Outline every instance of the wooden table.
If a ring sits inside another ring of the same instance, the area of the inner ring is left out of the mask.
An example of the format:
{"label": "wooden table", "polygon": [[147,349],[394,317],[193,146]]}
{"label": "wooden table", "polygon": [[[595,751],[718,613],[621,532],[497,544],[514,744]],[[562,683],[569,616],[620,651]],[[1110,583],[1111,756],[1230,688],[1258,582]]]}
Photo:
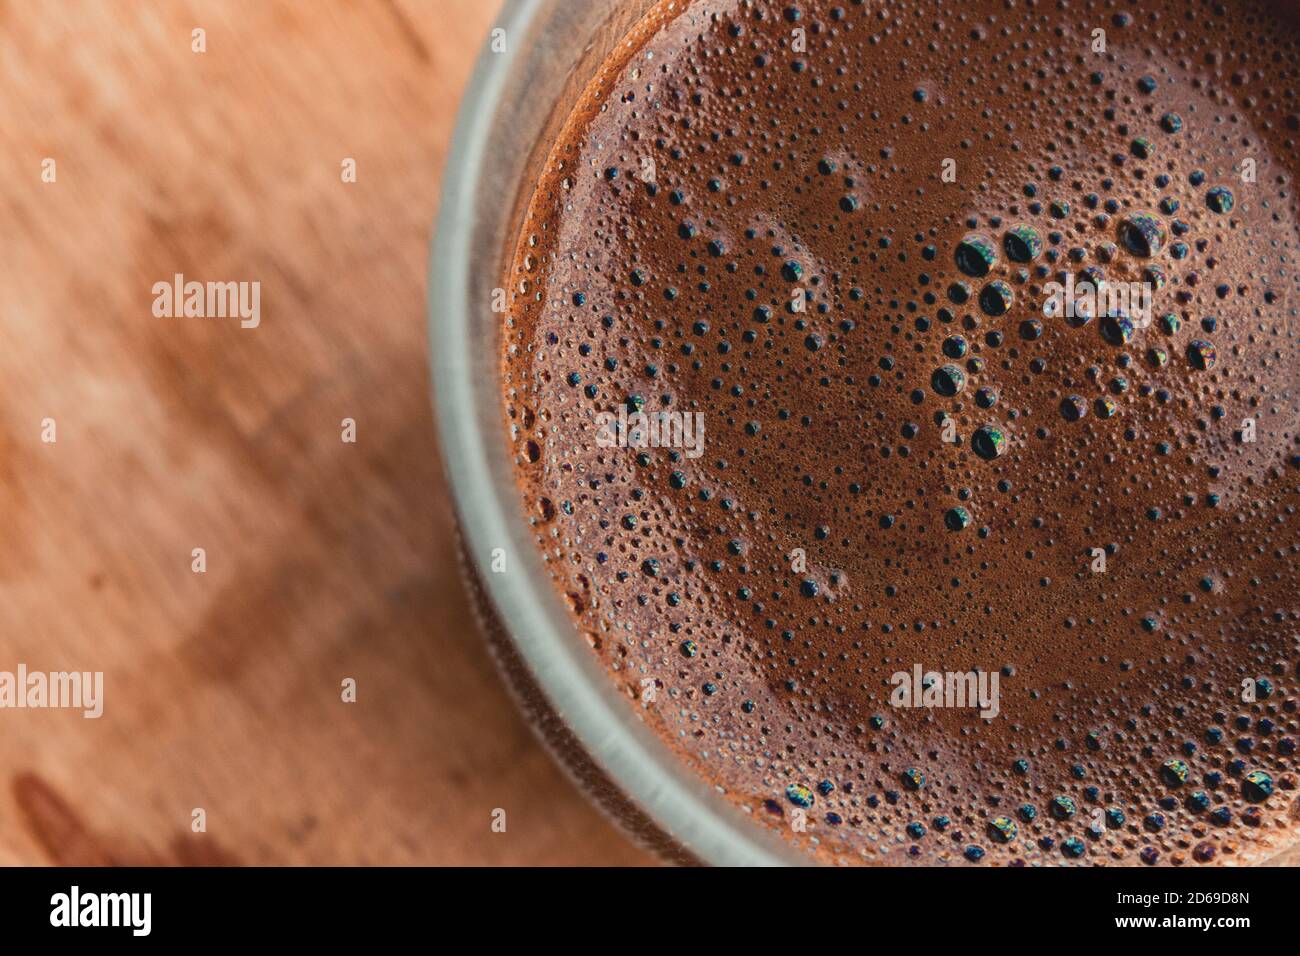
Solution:
{"label": "wooden table", "polygon": [[[449,505],[433,441],[424,315],[427,245],[458,96],[497,6],[487,0],[162,0],[66,0],[6,5],[0,35],[0,206],[5,236],[0,286],[0,669],[104,671],[104,716],[96,721],[67,710],[0,709],[0,863],[493,864],[649,863],[569,785],[514,710],[478,637],[458,578]],[[260,282],[261,325],[243,329],[238,319],[155,317],[153,285],[181,273],[187,280]],[[507,810],[507,832],[491,832],[493,809]],[[356,419],[356,443],[341,441],[342,419]],[[356,679],[357,702],[342,701],[343,679]],[[206,572],[192,571],[194,548],[205,549]],[[192,832],[194,809],[206,812],[206,832]],[[355,184],[340,175],[346,158],[356,160]],[[193,29],[205,30],[206,52],[194,52]],[[42,441],[45,419],[54,419],[56,442]]]}

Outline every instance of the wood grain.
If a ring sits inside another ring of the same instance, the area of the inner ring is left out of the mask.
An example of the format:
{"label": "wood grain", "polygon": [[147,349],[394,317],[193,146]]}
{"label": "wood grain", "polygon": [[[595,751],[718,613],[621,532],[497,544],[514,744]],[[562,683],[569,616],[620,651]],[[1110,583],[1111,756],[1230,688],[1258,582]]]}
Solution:
{"label": "wood grain", "polygon": [[[510,704],[476,631],[458,577],[449,504],[434,446],[424,311],[427,245],[458,96],[497,6],[483,0],[224,0],[208,2],[70,0],[0,5],[0,215],[5,225],[0,294],[0,667],[105,672],[105,716],[95,721],[61,710],[0,710],[0,863],[499,864],[645,863],[650,859],[607,824],[557,770]],[[178,273],[195,280],[261,282],[261,326],[244,330],[235,319],[155,318],[152,285]],[[206,549],[207,573],[191,572],[191,550]],[[357,420],[357,443],[341,441],[340,421]],[[343,678],[357,680],[357,703],[340,700]],[[507,810],[507,833],[491,832],[493,809]],[[207,833],[191,833],[191,811],[206,811]],[[193,28],[206,30],[207,52],[191,52]],[[341,162],[356,159],[357,183],[342,182]],[[41,182],[43,158],[56,160],[56,182]],[[56,420],[57,442],[41,442],[45,418]]]}

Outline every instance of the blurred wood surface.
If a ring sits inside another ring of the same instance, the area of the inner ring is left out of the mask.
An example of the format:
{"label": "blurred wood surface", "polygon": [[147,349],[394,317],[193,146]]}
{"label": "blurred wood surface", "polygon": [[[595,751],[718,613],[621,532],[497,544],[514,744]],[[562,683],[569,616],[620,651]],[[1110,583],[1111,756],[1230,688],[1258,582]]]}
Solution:
{"label": "blurred wood surface", "polygon": [[[0,212],[5,240],[0,282],[0,669],[105,671],[104,717],[57,710],[0,710],[0,864],[201,863],[282,864],[625,864],[650,862],[597,814],[551,762],[509,701],[476,630],[462,590],[430,409],[424,307],[428,241],[458,97],[498,6],[495,0],[63,0],[0,4]],[[244,330],[235,319],[155,318],[152,285],[179,273],[188,279],[261,282],[261,326]],[[357,444],[341,442],[340,420],[357,420]],[[206,549],[207,573],[191,572],[191,550]],[[341,162],[356,159],[357,183],[341,182]],[[340,700],[345,677],[357,680],[357,703]],[[192,809],[206,811],[207,832],[191,833]],[[507,811],[507,832],[491,832],[493,809]],[[56,420],[57,443],[41,443],[45,418]],[[191,52],[194,28],[206,30],[206,53]],[[56,160],[56,182],[41,182],[44,158]]]}

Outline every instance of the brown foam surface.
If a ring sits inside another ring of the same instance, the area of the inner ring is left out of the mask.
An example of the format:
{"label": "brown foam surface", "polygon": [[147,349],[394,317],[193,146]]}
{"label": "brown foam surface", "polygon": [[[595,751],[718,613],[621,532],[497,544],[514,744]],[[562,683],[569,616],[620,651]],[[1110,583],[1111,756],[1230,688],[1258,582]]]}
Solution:
{"label": "brown foam surface", "polygon": [[[503,405],[524,507],[576,629],[641,714],[693,769],[754,818],[819,858],[839,862],[1162,863],[1248,861],[1291,845],[1296,824],[1298,467],[1296,306],[1297,22],[1279,4],[1188,0],[1134,4],[764,2],[682,0],[657,6],[592,81],[553,150],[518,239],[502,363]],[[1044,313],[1052,286],[1070,278],[1150,289],[1151,307],[1064,317]],[[703,436],[676,432],[676,447],[609,446],[618,410],[703,417]],[[900,707],[896,675],[929,674],[969,674],[997,700]]]}

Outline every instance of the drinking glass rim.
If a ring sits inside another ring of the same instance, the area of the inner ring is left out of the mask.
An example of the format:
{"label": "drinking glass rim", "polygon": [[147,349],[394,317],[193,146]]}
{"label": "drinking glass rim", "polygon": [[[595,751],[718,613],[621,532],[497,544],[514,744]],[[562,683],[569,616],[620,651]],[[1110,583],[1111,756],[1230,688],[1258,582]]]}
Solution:
{"label": "drinking glass rim", "polygon": [[[466,548],[478,568],[490,567],[492,548],[504,542],[515,544],[511,574],[481,573],[482,584],[510,639],[544,693],[587,752],[628,797],[698,858],[717,865],[773,865],[808,862],[730,807],[672,755],[661,740],[637,720],[578,639],[576,628],[561,607],[526,528],[513,476],[492,467],[488,441],[504,442],[499,403],[492,407],[496,430],[480,428],[470,333],[471,312],[468,283],[477,192],[486,147],[509,72],[521,46],[512,42],[505,53],[482,50],[462,99],[447,160],[431,256],[428,310],[434,408],[444,465]],[[545,0],[507,0],[495,24],[508,37],[524,37]]]}

